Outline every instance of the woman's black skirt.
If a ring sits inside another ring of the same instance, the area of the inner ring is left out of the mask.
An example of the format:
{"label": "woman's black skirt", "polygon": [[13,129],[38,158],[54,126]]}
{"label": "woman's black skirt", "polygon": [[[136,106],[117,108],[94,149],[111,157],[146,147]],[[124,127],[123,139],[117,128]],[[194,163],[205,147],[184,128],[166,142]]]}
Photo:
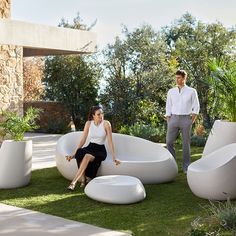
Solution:
{"label": "woman's black skirt", "polygon": [[99,167],[100,167],[102,161],[103,161],[106,159],[107,153],[106,149],[104,145],[100,145],[95,143],[88,143],[90,144],[86,147],[78,149],[75,155],[75,158],[77,162],[78,168],[80,167],[80,164],[86,154],[90,154],[95,157],[94,161],[90,162],[89,163],[87,167],[85,172],[85,176],[92,178],[95,178]]}

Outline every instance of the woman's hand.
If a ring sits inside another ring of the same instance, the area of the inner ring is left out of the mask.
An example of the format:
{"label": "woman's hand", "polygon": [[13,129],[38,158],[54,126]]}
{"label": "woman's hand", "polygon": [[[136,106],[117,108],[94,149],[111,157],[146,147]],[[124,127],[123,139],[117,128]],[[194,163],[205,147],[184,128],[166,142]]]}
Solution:
{"label": "woman's hand", "polygon": [[68,155],[67,154],[66,159],[69,163],[71,160],[72,159],[76,156],[74,155]]}
{"label": "woman's hand", "polygon": [[121,163],[120,160],[119,160],[115,158],[113,158],[113,162],[117,165],[119,165]]}

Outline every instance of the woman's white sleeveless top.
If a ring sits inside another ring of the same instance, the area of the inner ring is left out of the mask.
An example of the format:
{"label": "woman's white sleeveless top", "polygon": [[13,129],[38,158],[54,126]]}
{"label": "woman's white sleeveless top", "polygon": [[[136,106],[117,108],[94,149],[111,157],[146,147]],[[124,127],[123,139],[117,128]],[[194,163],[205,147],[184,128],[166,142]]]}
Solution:
{"label": "woman's white sleeveless top", "polygon": [[97,126],[95,125],[93,119],[90,124],[88,136],[89,136],[89,139],[91,143],[95,143],[101,145],[103,145],[105,143],[106,137],[106,133],[104,125],[104,121],[103,121]]}

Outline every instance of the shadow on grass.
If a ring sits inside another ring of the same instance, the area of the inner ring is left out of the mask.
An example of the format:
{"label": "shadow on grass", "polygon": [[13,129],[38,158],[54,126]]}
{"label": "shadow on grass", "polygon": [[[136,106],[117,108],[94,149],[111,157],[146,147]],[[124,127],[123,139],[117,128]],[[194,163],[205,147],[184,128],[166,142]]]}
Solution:
{"label": "shadow on grass", "polygon": [[11,190],[0,190],[0,201],[7,204],[34,210],[74,220],[99,226],[116,230],[131,231],[136,235],[183,235],[189,226],[189,224],[198,214],[201,209],[199,206],[200,203],[205,203],[207,202],[194,196],[189,189],[186,182],[186,175],[180,174],[174,182],[166,184],[152,185],[144,185],[148,196],[145,200],[139,203],[130,205],[114,205],[101,203],[90,199],[84,194],[82,189],[78,188],[73,192],[68,192],[66,189],[68,181],[61,177],[56,168],[37,170],[33,172],[31,184],[27,187]]}
{"label": "shadow on grass", "polygon": [[[128,205],[118,205],[106,204],[95,201],[88,198],[78,186],[74,192],[68,192],[67,189],[69,182],[60,175],[56,168],[51,168],[34,171],[32,174],[31,184],[23,188],[8,190],[0,190],[0,202],[11,205],[30,209],[73,220],[91,224],[120,231],[133,232],[133,235],[158,235],[163,236],[168,235],[179,236],[183,236],[190,226],[190,222],[200,214],[203,214],[203,210],[199,205],[204,205],[208,202],[198,198],[193,195],[187,184],[186,177],[181,171],[175,181],[170,183],[154,185],[145,185],[147,196],[145,200],[139,203]],[[196,149],[194,159],[199,158],[199,152],[203,149]],[[177,154],[179,157],[182,151],[178,149]],[[178,161],[179,166],[181,166],[182,157]]]}

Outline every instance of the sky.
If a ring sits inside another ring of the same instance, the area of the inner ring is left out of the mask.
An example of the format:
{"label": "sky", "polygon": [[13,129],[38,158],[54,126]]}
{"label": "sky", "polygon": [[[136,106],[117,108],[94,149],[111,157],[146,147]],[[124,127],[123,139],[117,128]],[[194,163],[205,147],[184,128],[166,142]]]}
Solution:
{"label": "sky", "polygon": [[97,21],[95,27],[91,30],[97,33],[98,40],[97,43],[99,48],[102,48],[109,43],[113,43],[116,36],[122,36],[122,25],[126,25],[130,31],[140,26],[145,23],[152,25],[155,30],[159,30],[164,26],[169,25],[175,21],[173,20],[180,18],[184,13],[188,12],[198,19],[206,23],[211,23],[217,21],[219,21],[227,27],[236,26],[236,16],[235,12],[236,8],[236,0],[12,0],[11,18],[15,20],[25,21],[29,22],[54,26],[57,26],[61,19],[63,18],[71,22],[76,16],[78,12],[86,25],[91,25],[96,19]]}

